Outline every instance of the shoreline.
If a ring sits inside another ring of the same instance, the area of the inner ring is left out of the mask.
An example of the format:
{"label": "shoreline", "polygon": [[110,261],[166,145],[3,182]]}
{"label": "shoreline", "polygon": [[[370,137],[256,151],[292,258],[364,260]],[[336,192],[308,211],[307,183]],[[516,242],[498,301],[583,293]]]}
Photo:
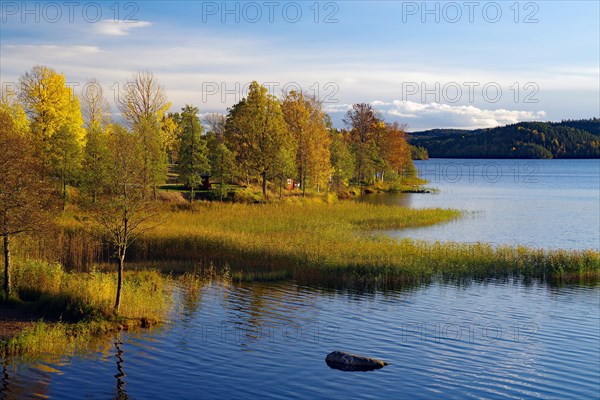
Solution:
{"label": "shoreline", "polygon": [[36,323],[43,319],[43,315],[38,314],[31,311],[18,308],[8,308],[3,305],[0,308],[0,342],[8,340],[16,336],[27,328],[31,328]]}
{"label": "shoreline", "polygon": [[[38,311],[27,313],[26,305],[0,306],[0,333],[4,331],[3,347],[27,351],[29,346],[45,346],[37,339],[18,336],[46,335],[44,329],[50,329],[54,338],[72,334],[74,341],[103,332],[138,326],[144,328],[163,321],[173,296],[167,287],[173,280],[182,278],[186,284],[197,285],[205,279],[227,279],[234,282],[295,280],[301,284],[338,288],[361,288],[365,290],[387,290],[421,283],[437,277],[457,280],[517,276],[561,282],[598,282],[600,275],[600,255],[593,251],[549,251],[507,246],[495,248],[484,243],[472,244],[427,242],[407,240],[397,243],[373,232],[380,229],[400,229],[438,224],[462,216],[458,211],[437,209],[418,210],[343,201],[327,204],[322,200],[306,199],[296,203],[276,203],[255,205],[232,203],[198,203],[184,211],[166,211],[164,225],[141,237],[129,251],[124,303],[123,318],[111,317],[116,278],[114,271],[104,272],[95,268],[88,272],[68,272],[61,265],[30,260],[17,263],[16,294],[22,292],[39,301],[28,303]],[[63,312],[69,312],[75,324],[53,323],[64,320]],[[182,276],[173,279],[174,264],[188,267],[181,269]],[[35,331],[37,316],[44,317],[43,329]],[[169,267],[161,272],[153,269],[165,263]],[[72,232],[72,240],[83,240]],[[54,314],[56,320],[46,319]]]}
{"label": "shoreline", "polygon": [[[96,319],[65,322],[55,318],[49,318],[33,309],[40,304],[11,304],[8,308],[4,303],[0,303],[0,357],[29,356],[34,358],[49,352],[45,346],[48,333],[53,336],[59,335],[58,342],[50,345],[72,350],[93,338],[106,334],[142,329],[150,329],[164,325],[168,321],[143,317],[139,318]],[[511,279],[530,283],[535,282],[553,285],[581,285],[594,287],[600,284],[600,270],[584,279],[580,276],[563,276],[561,280],[555,280],[525,276],[478,276],[453,278],[438,276],[418,282],[406,282],[402,289],[425,284],[442,284],[453,283],[460,286],[471,281],[478,282],[503,281]],[[245,283],[272,283],[291,282],[297,285],[307,285],[322,288],[367,291],[377,290],[388,291],[383,289],[360,289],[347,286],[333,286],[299,282],[295,279],[280,279],[272,281],[259,279],[239,280],[240,276],[231,276],[228,271],[212,271],[200,279],[197,274],[186,272],[181,274],[181,282],[191,281],[192,290],[198,290],[206,284],[210,284],[216,281],[235,285]],[[36,342],[35,348],[27,348],[24,343]],[[172,274],[171,272],[161,272],[166,277]],[[401,286],[389,290],[401,290]]]}

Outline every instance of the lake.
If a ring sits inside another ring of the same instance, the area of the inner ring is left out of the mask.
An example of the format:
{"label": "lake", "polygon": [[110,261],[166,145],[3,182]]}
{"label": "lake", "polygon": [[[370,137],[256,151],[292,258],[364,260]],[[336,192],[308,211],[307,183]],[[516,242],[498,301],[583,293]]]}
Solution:
{"label": "lake", "polygon": [[[438,283],[386,293],[347,293],[298,286],[292,283],[234,285],[210,284],[195,292],[183,292],[171,324],[153,330],[120,334],[118,347],[116,338],[106,338],[103,350],[85,356],[67,357],[43,364],[10,366],[5,370],[0,391],[7,398],[108,399],[113,398],[283,399],[292,398],[325,399],[363,398],[383,399],[480,398],[597,398],[600,373],[599,329],[600,325],[599,288],[576,286],[558,288],[539,283],[510,281],[472,282],[464,285]],[[382,358],[391,364],[382,369],[368,372],[345,372],[329,368],[324,360],[327,353],[338,349]]]}
{"label": "lake", "polygon": [[440,191],[429,194],[370,194],[362,197],[361,201],[419,208],[439,207],[460,209],[468,212],[464,218],[443,225],[387,232],[392,236],[400,238],[407,237],[426,240],[469,242],[485,242],[510,245],[521,244],[542,248],[587,249],[600,249],[600,160],[494,160],[472,159],[432,159],[415,162],[420,176],[429,181],[428,185]]}
{"label": "lake", "polygon": [[[290,398],[331,399],[534,398],[555,399],[600,397],[600,286],[573,285],[558,286],[515,278],[506,280],[476,280],[458,283],[434,282],[400,290],[367,293],[300,286],[293,282],[241,284],[211,283],[191,292],[177,287],[175,306],[169,323],[158,328],[121,333],[115,337],[101,338],[82,354],[51,357],[43,362],[4,364],[0,398],[107,399],[179,398],[184,399],[286,399]],[[431,160],[417,163],[422,176],[441,191],[433,194],[369,195],[361,200],[414,207],[446,207],[467,210],[468,216],[445,225],[388,233],[399,238],[407,236],[424,239],[528,244],[548,248],[599,248],[600,161],[596,160]],[[323,359],[335,349],[381,358],[391,364],[379,370],[367,372],[345,372],[328,367]]]}

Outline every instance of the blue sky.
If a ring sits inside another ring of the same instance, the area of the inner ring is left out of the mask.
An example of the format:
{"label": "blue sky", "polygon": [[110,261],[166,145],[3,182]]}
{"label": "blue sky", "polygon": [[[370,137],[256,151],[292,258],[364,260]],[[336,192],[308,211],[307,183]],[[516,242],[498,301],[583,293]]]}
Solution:
{"label": "blue sky", "polygon": [[389,120],[409,124],[409,130],[443,127],[448,128],[486,127],[526,120],[555,120],[600,116],[600,11],[599,1],[473,1],[441,2],[361,1],[306,1],[237,2],[145,1],[1,2],[0,77],[5,88],[36,64],[48,65],[65,74],[78,92],[89,78],[96,77],[110,101],[136,70],[151,70],[165,87],[174,111],[191,102],[204,112],[223,112],[242,97],[247,83],[254,80],[267,84],[276,96],[285,88],[301,87],[307,92],[320,95],[337,126],[351,103],[370,102]]}

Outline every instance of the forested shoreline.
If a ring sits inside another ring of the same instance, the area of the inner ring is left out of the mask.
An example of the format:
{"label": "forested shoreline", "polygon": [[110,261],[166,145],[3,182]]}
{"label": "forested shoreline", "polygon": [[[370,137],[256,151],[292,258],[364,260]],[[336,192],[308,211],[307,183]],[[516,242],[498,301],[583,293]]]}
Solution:
{"label": "forested shoreline", "polygon": [[435,129],[409,133],[409,142],[414,146],[418,146],[426,150],[429,157],[438,158],[475,158],[556,159],[600,158],[600,118],[594,118],[583,120],[566,120],[559,122],[522,122],[515,124],[492,128],[471,130],[451,129]]}

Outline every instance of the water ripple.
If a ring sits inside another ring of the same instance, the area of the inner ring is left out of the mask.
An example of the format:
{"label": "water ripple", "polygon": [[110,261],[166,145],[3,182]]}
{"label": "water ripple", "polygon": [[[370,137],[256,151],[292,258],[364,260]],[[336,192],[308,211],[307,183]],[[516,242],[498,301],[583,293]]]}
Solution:
{"label": "water ripple", "polygon": [[[86,357],[68,357],[46,364],[5,366],[0,398],[118,398],[119,392],[122,398],[258,398],[273,399],[306,398],[424,398],[598,398],[600,379],[600,341],[599,288],[577,287],[553,288],[542,284],[526,285],[510,282],[474,282],[466,287],[436,283],[409,290],[385,293],[348,293],[288,284],[210,285],[201,288],[199,293],[180,293],[174,320],[163,327],[147,331],[124,333],[107,344],[103,351]],[[385,359],[390,365],[378,371],[349,373],[330,369],[324,362],[324,355],[336,348]]]}

